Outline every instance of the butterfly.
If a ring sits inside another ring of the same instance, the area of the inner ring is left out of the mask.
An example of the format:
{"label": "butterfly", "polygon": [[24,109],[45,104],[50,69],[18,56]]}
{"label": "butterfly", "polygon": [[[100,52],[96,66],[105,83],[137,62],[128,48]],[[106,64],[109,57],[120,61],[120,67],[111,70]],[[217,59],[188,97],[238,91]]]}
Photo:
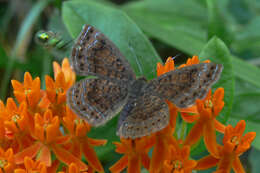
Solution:
{"label": "butterfly", "polygon": [[70,108],[74,112],[80,117],[84,119],[93,126],[99,126],[104,124],[121,111],[118,122],[117,135],[124,138],[129,138],[133,139],[149,135],[162,129],[168,125],[169,121],[169,112],[165,99],[170,101],[180,108],[188,107],[194,104],[196,99],[203,99],[206,95],[209,89],[220,77],[223,67],[221,64],[209,63],[204,63],[188,66],[168,72],[152,80],[148,81],[143,76],[137,79],[129,63],[113,42],[112,42],[103,34],[91,25],[84,25],[84,26],[72,50],[71,58],[73,68],[78,75],[86,76],[90,75],[96,78],[91,78],[83,79],[75,83],[67,92],[67,103]]}

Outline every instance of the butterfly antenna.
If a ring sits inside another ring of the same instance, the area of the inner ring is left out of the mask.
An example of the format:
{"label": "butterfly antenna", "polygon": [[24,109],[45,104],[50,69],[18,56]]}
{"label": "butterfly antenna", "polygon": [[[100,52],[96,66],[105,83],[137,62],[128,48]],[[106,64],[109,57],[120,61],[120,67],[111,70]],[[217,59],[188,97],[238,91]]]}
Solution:
{"label": "butterfly antenna", "polygon": [[182,55],[183,54],[179,53],[173,57],[171,58],[174,60],[178,57]]}

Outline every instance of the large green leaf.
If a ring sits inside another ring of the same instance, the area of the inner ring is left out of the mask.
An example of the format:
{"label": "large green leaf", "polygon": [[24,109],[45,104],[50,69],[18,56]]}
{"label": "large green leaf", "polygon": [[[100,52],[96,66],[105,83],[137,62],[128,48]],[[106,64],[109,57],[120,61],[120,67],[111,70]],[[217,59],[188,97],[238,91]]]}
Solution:
{"label": "large green leaf", "polygon": [[256,92],[260,93],[260,87],[258,87],[254,85],[253,85],[250,83],[246,82],[242,79],[238,78],[236,78],[235,83],[235,95],[238,95],[250,92]]}
{"label": "large green leaf", "polygon": [[208,39],[210,39],[214,36],[216,36],[223,40],[225,43],[225,44],[229,46],[233,39],[232,38],[232,32],[229,32],[228,29],[226,22],[224,19],[224,15],[223,17],[220,10],[220,4],[218,0],[207,0],[208,14]]}
{"label": "large green leaf", "polygon": [[260,34],[259,30],[260,26],[260,16],[256,16],[244,27],[240,30],[237,31],[236,37],[232,45],[233,50],[234,50],[239,53],[245,52],[246,51],[250,52],[253,56],[258,56],[260,52],[260,44],[259,46],[260,38]]}
{"label": "large green leaf", "polygon": [[97,28],[102,32],[116,44],[119,48],[121,52],[125,55],[135,72],[138,77],[143,75],[150,79],[155,76],[156,68],[156,64],[161,61],[158,55],[147,38],[132,20],[123,12],[117,9],[107,6],[102,5],[96,2],[88,0],[89,1],[75,1],[65,2],[63,6],[63,13],[62,13],[65,24],[71,34],[74,38],[78,35],[81,29],[84,24],[90,24]]}
{"label": "large green leaf", "polygon": [[211,61],[216,63],[223,64],[224,68],[222,72],[220,80],[219,80],[215,86],[215,88],[219,87],[223,87],[225,91],[225,95],[224,99],[225,105],[219,117],[223,123],[224,122],[226,121],[231,111],[233,102],[234,92],[234,78],[233,69],[230,57],[231,56],[228,49],[222,41],[216,37],[213,37],[207,44],[203,49],[200,55],[204,60],[206,59],[210,59]]}
{"label": "large green leaf", "polygon": [[[194,54],[198,54],[203,46],[206,44],[207,37],[206,28],[205,30],[207,20],[206,13],[206,9],[194,1],[172,0],[148,1],[149,0],[132,3],[127,5],[123,8],[132,19],[149,35],[177,48],[182,51],[187,52]],[[185,10],[187,9],[193,9],[191,10]]]}
{"label": "large green leaf", "polygon": [[245,61],[238,58],[234,56],[231,56],[231,60],[233,65],[234,73],[235,76],[244,80],[244,82],[248,82],[260,88],[260,82],[259,78],[260,74],[260,69],[253,65],[248,63]]}
{"label": "large green leaf", "polygon": [[247,121],[252,121],[256,123],[260,123],[260,92],[253,92],[249,93],[245,93],[235,96],[235,100],[234,102],[232,111],[231,116],[239,119],[243,119]]}

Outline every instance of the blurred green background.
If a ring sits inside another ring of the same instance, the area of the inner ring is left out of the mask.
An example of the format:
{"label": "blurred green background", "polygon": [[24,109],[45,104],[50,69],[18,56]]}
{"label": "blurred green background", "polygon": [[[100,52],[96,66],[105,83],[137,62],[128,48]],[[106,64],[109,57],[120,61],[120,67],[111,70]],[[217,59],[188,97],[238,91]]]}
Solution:
{"label": "blurred green background", "polygon": [[[52,64],[54,60],[60,62],[65,57],[69,57],[72,45],[83,25],[87,23],[96,27],[106,35],[117,45],[128,60],[138,76],[143,75],[150,79],[156,76],[156,63],[165,61],[166,57],[179,55],[175,60],[177,64],[185,62],[187,58],[197,54],[204,59],[209,59],[214,62],[221,63],[225,67],[220,80],[214,87],[225,87],[225,108],[218,118],[224,123],[236,124],[241,119],[245,119],[247,124],[246,131],[256,131],[257,135],[251,149],[241,157],[245,168],[250,173],[259,173],[260,151],[260,56],[260,0],[195,0],[191,1],[177,0],[75,0],[68,1],[55,0],[0,0],[0,98],[3,100],[12,95],[11,79],[23,80],[24,71],[28,71],[35,77],[40,75],[42,82],[42,88],[44,89],[44,78],[45,74],[52,75]],[[115,135],[117,117],[104,126],[93,130],[89,135],[96,138],[105,138],[110,140],[106,146],[97,148],[98,155],[106,169],[118,160],[121,156],[114,152],[114,146],[111,142],[120,140]],[[50,30],[59,36],[66,45],[61,48],[53,47],[45,47],[36,43],[34,37],[38,30]],[[199,158],[205,154],[205,149],[202,143],[192,149],[192,157]],[[201,172],[213,172],[211,170]],[[221,135],[219,140],[221,144]]]}

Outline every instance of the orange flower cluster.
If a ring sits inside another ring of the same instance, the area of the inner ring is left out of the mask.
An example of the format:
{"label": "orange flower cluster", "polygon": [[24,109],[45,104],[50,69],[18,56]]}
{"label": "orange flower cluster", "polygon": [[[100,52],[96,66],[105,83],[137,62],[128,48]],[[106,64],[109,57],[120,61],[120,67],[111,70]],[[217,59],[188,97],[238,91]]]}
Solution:
{"label": "orange flower cluster", "polygon": [[[190,173],[194,170],[202,170],[217,166],[216,173],[229,173],[233,169],[237,173],[243,173],[245,172],[239,159],[239,156],[244,152],[249,149],[251,143],[255,137],[255,132],[248,133],[242,136],[245,129],[245,122],[241,120],[234,129],[231,125],[226,126],[219,122],[216,118],[224,107],[224,88],[218,88],[213,95],[211,89],[204,100],[197,100],[195,105],[191,107],[183,109],[178,108],[168,101],[167,101],[170,112],[170,124],[162,130],[148,136],[133,140],[121,138],[121,143],[117,142],[115,143],[117,152],[125,155],[110,168],[111,172],[120,172],[127,167],[128,173],[141,173],[141,165],[152,173]],[[197,161],[193,160],[190,160],[190,148],[194,146],[202,137],[206,148],[210,154],[207,156]],[[184,139],[178,136],[175,130],[178,113],[180,113],[183,124],[188,123],[195,123]],[[175,69],[174,60],[171,57],[167,59],[165,66],[159,63],[157,65],[157,74],[158,76]],[[196,56],[188,59],[187,63],[177,67],[179,68],[200,63],[199,58]],[[216,131],[224,134],[223,143],[223,147],[216,142]],[[151,159],[147,154],[153,146]],[[204,63],[208,63],[210,61],[204,61]]]}
{"label": "orange flower cluster", "polygon": [[[66,92],[75,82],[76,75],[71,68],[68,59],[64,59],[61,68],[58,63],[54,62],[54,80],[49,76],[45,76],[46,86],[46,90],[40,89],[41,83],[39,78],[32,79],[30,73],[26,72],[24,76],[23,84],[15,80],[12,80],[12,85],[14,89],[14,95],[18,103],[12,98],[8,98],[6,105],[0,100],[0,172],[11,173],[13,172],[18,173],[32,172],[49,173],[55,173],[59,170],[70,173],[89,172],[104,172],[103,168],[92,146],[98,146],[106,144],[106,140],[98,140],[89,138],[85,135],[90,131],[90,125],[86,122],[80,119],[67,107],[66,100]],[[82,161],[83,155],[88,163]],[[64,168],[60,169],[61,164]]]}

